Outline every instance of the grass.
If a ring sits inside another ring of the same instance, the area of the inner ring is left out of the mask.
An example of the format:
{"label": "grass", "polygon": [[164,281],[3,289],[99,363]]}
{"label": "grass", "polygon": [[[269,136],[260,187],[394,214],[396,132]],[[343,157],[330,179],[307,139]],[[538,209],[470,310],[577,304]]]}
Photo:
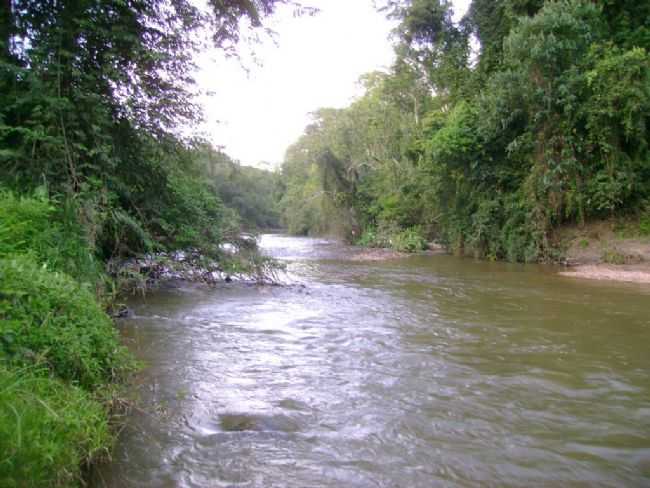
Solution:
{"label": "grass", "polygon": [[644,237],[646,237],[650,236],[650,210],[646,210],[646,211],[641,217],[639,223],[639,234]]}
{"label": "grass", "polygon": [[646,210],[633,217],[621,218],[616,221],[614,225],[614,232],[619,239],[636,238],[645,238],[650,237],[650,206]]}
{"label": "grass", "polygon": [[44,375],[42,371],[32,369],[10,370],[0,366],[0,486],[7,488],[74,487],[81,483],[82,469],[94,459],[107,453],[112,441],[106,409],[86,391]]}
{"label": "grass", "polygon": [[47,270],[44,266],[36,264],[30,257],[16,256],[9,259],[0,260],[0,355],[8,364],[18,367],[34,364],[45,367],[57,377],[83,387],[90,391],[119,377],[128,362],[126,350],[119,344],[117,333],[110,319],[102,310],[91,292],[66,274]]}
{"label": "grass", "polygon": [[64,207],[55,207],[44,197],[16,197],[0,190],[0,488],[81,487],[84,466],[108,452],[113,441],[109,426],[111,403],[115,401],[120,382],[134,366],[133,360],[119,341],[117,332],[98,300],[97,291],[104,275],[72,213]]}
{"label": "grass", "polygon": [[76,218],[74,206],[69,202],[55,207],[45,196],[18,197],[9,192],[0,191],[0,258],[18,254],[30,254],[37,262],[48,265],[50,269],[64,272],[81,282],[99,284],[103,278],[102,267],[95,257]]}
{"label": "grass", "polygon": [[603,250],[601,257],[602,261],[607,264],[622,265],[627,263],[627,259],[625,255],[616,249],[611,248],[607,248]]}
{"label": "grass", "polygon": [[381,248],[388,247],[400,252],[411,253],[427,249],[427,243],[419,227],[413,227],[405,229],[391,228],[379,228],[369,227],[354,244],[365,247],[377,247]]}
{"label": "grass", "polygon": [[427,243],[419,228],[415,227],[411,227],[402,231],[395,233],[390,240],[392,248],[400,252],[406,252],[411,253],[426,250],[427,248]]}

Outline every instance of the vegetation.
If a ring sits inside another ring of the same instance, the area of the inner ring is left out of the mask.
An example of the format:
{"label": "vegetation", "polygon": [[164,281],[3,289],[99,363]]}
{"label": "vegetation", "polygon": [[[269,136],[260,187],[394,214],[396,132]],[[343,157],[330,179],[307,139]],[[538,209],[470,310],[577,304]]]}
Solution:
{"label": "vegetation", "polygon": [[113,389],[108,386],[119,381],[133,368],[133,362],[119,342],[112,322],[98,303],[93,285],[101,283],[103,275],[78,223],[69,220],[65,209],[58,208],[43,196],[35,198],[18,197],[5,192],[0,197],[0,485],[5,486],[73,486],[79,482],[82,465],[105,453],[113,440],[108,427],[108,409]]}
{"label": "vegetation", "polygon": [[[0,3],[0,485],[10,487],[79,486],[84,465],[107,451],[112,441],[108,420],[114,387],[133,368],[133,361],[120,345],[111,321],[105,310],[119,286],[107,272],[107,264],[138,256],[183,251],[211,259],[224,260],[223,244],[230,241],[241,247],[240,230],[277,225],[269,190],[274,182],[265,171],[241,168],[225,155],[185,134],[202,117],[195,102],[192,55],[210,43],[234,56],[239,39],[254,34],[279,3],[294,5],[299,14],[305,10],[290,0],[210,1],[203,5],[185,0],[35,2],[14,0]],[[232,269],[268,269],[268,262],[251,252],[249,263],[229,262]]]}
{"label": "vegetation", "polygon": [[5,365],[20,367],[36,364],[49,370],[52,375],[89,390],[93,390],[119,376],[121,371],[128,362],[125,352],[118,344],[117,333],[108,317],[99,306],[91,292],[63,273],[52,272],[36,264],[28,257],[19,256],[0,260],[0,316],[2,320],[1,336],[2,352]]}
{"label": "vegetation", "polygon": [[194,102],[193,53],[210,40],[201,38],[211,32],[216,45],[232,52],[244,25],[259,26],[264,16],[272,13],[277,0],[210,2],[204,9],[184,0],[165,2],[154,0],[136,3],[104,2],[3,2],[0,35],[0,185],[19,194],[30,194],[38,188],[51,197],[57,207],[75,213],[87,241],[102,260],[152,251],[196,247],[213,254],[239,221],[234,212],[226,211],[222,197],[243,213],[244,224],[272,223],[272,213],[256,222],[259,204],[252,172],[241,171],[246,187],[242,196],[231,195],[205,163],[205,144],[184,136],[185,128],[200,120],[200,112]]}
{"label": "vegetation", "polygon": [[79,483],[80,469],[98,456],[105,455],[112,438],[107,420],[107,409],[86,391],[30,369],[16,370],[0,366],[0,457],[0,485],[4,487],[45,487],[74,486]]}
{"label": "vegetation", "polygon": [[27,254],[40,264],[46,264],[51,270],[63,272],[82,282],[89,284],[100,282],[102,278],[102,269],[85,238],[84,230],[75,217],[74,211],[68,206],[57,206],[55,202],[50,201],[41,188],[34,197],[18,197],[9,192],[0,192],[0,259],[19,254]]}
{"label": "vegetation", "polygon": [[282,168],[281,209],[284,223],[294,233],[338,233],[363,244],[403,243],[392,237],[417,232],[428,240],[437,239],[455,252],[514,261],[552,260],[558,256],[553,234],[560,226],[616,216],[635,217],[644,234],[650,190],[650,154],[648,149],[650,94],[650,30],[645,22],[650,12],[647,2],[567,0],[474,0],[463,20],[454,23],[451,2],[444,0],[386,0],[381,8],[397,22],[396,62],[389,73],[371,73],[364,78],[366,94],[343,110],[322,109],[313,113],[313,122],[288,152]]}
{"label": "vegetation", "polygon": [[249,166],[242,166],[232,159],[225,153],[215,150],[209,146],[203,146],[198,154],[198,158],[201,165],[205,170],[208,180],[225,206],[235,212],[235,218],[239,220],[241,225],[248,230],[276,229],[280,227],[280,217],[276,203],[277,174],[271,171]]}
{"label": "vegetation", "polygon": [[[449,0],[384,0],[381,9],[398,21],[395,65],[388,73],[370,73],[363,78],[365,94],[346,109],[318,109],[302,137],[289,150],[279,175],[240,166],[222,152],[186,134],[200,117],[193,78],[193,54],[210,43],[236,56],[238,41],[258,29],[279,4],[297,5],[290,0],[235,0],[51,1],[12,0],[0,3],[0,485],[5,486],[74,486],[80,482],[82,465],[109,449],[109,396],[132,366],[104,310],[117,287],[105,265],[138,256],[169,255],[178,252],[226,262],[225,243],[245,250],[246,261],[223,263],[228,272],[268,271],[268,262],[252,252],[240,232],[284,224],[293,233],[336,233],[366,245],[389,245],[406,252],[421,249],[434,238],[456,251],[496,259],[531,261],[555,258],[554,231],[562,225],[624,215],[639,236],[650,234],[650,156],[648,144],[650,108],[650,4],[625,0],[474,0],[465,18],[454,23]],[[614,249],[602,258],[614,262],[634,259]]]}

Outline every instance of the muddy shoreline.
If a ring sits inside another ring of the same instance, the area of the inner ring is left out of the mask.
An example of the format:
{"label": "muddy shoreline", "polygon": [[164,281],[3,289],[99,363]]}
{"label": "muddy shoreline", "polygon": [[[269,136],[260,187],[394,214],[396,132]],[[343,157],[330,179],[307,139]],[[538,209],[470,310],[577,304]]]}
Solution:
{"label": "muddy shoreline", "polygon": [[593,280],[608,281],[616,281],[634,283],[650,284],[650,264],[628,265],[615,265],[602,263],[596,264],[587,264],[577,265],[559,273],[560,275],[568,277]]}
{"label": "muddy shoreline", "polygon": [[627,236],[619,221],[606,221],[594,222],[581,227],[568,227],[560,231],[559,236],[564,245],[564,254],[568,268],[560,272],[560,275],[580,279],[650,284],[650,237],[644,237],[637,235]]}
{"label": "muddy shoreline", "polygon": [[[648,249],[648,262],[643,257],[633,264],[613,264],[604,262],[599,258],[570,255],[567,261],[566,268],[557,274],[571,278],[605,281],[614,281],[631,283],[650,284],[650,249]],[[349,257],[350,261],[367,262],[377,262],[402,259],[415,255],[383,248],[358,248]],[[438,248],[415,254],[419,255],[448,254],[445,250]]]}

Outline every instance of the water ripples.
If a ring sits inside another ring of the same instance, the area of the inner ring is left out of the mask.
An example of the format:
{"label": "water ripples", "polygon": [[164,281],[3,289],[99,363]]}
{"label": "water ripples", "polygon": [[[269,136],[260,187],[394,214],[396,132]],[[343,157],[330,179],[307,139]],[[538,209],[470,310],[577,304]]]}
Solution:
{"label": "water ripples", "polygon": [[256,288],[237,285],[214,289],[171,289],[133,304],[136,316],[123,324],[124,338],[148,365],[138,380],[142,409],[134,413],[118,447],[114,463],[98,473],[97,487],[343,487],[524,486],[644,486],[650,482],[650,366],[647,297],[623,287],[583,286],[554,276],[547,269],[476,262],[441,256],[368,264],[342,260],[346,250],[332,241],[266,237],[269,252],[288,261],[288,274],[298,286]]}

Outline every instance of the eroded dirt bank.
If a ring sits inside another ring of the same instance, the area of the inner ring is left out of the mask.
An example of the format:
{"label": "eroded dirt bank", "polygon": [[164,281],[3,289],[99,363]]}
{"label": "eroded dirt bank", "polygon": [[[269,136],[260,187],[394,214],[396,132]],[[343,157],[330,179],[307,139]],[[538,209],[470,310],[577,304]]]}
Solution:
{"label": "eroded dirt bank", "polygon": [[611,221],[588,224],[582,228],[568,228],[561,231],[560,237],[564,244],[567,268],[561,275],[583,279],[604,280],[641,283],[650,284],[650,237],[634,235],[624,223]]}

